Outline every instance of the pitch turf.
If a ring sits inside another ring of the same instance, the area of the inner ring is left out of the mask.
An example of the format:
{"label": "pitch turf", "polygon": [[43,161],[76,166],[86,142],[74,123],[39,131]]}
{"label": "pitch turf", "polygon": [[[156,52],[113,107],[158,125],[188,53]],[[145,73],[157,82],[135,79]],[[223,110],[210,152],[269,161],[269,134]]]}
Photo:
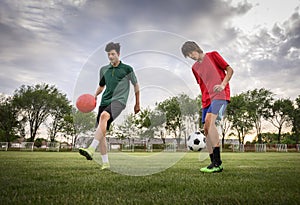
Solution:
{"label": "pitch turf", "polygon": [[153,175],[136,177],[122,175],[108,171],[101,172],[97,163],[86,160],[77,153],[29,152],[0,152],[0,177],[1,181],[0,190],[0,204],[131,204],[259,204],[300,204],[300,153],[223,153],[224,172],[214,174],[204,174],[199,172],[199,168],[208,164],[208,159],[203,162],[198,162],[198,153],[188,153],[174,166],[162,172]]}

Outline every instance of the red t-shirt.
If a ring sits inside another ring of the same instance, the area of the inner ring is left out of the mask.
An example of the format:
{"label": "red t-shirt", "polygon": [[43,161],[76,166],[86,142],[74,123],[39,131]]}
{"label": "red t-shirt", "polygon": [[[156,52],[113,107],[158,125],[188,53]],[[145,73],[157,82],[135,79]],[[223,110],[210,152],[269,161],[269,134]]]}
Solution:
{"label": "red t-shirt", "polygon": [[225,71],[227,66],[229,66],[227,62],[222,58],[218,52],[214,51],[206,53],[204,57],[202,62],[195,62],[192,68],[193,73],[200,87],[202,94],[202,108],[206,108],[210,105],[212,100],[226,100],[230,101],[230,89],[229,84],[226,85],[224,90],[220,92],[213,92],[213,86],[221,84],[226,75]]}

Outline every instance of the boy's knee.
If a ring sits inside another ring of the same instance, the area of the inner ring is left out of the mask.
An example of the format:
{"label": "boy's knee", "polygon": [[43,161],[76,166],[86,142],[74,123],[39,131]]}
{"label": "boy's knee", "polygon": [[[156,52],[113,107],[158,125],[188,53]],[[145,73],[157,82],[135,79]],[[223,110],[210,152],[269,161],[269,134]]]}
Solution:
{"label": "boy's knee", "polygon": [[105,111],[101,113],[100,118],[100,122],[103,121],[108,121],[110,118],[110,114],[107,112]]}

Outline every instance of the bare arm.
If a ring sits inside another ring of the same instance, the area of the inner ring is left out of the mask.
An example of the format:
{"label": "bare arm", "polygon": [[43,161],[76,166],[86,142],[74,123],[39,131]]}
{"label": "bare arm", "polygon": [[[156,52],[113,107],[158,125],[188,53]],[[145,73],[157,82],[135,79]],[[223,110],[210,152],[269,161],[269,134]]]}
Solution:
{"label": "bare arm", "polygon": [[135,94],[136,104],[135,103],[134,110],[135,114],[137,114],[140,110],[140,92],[138,83],[137,82],[134,86],[134,90]]}
{"label": "bare arm", "polygon": [[96,88],[95,96],[94,94],[95,99],[97,99],[97,96],[104,90],[105,86],[98,86],[97,90]]}
{"label": "bare arm", "polygon": [[225,77],[220,85],[216,85],[214,86],[214,90],[215,92],[219,92],[223,90],[230,80],[234,72],[232,68],[229,66],[227,66],[226,69],[226,73]]}
{"label": "bare arm", "polygon": [[230,80],[232,76],[234,71],[233,70],[230,66],[227,66],[226,69],[226,75],[224,79],[223,80],[222,85],[224,85],[224,87],[227,85]]}

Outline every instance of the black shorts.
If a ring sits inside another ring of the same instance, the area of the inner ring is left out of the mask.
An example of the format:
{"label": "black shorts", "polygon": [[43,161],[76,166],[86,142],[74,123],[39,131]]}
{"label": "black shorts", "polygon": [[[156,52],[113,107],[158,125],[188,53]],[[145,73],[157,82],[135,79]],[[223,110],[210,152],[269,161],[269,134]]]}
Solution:
{"label": "black shorts", "polygon": [[108,112],[110,114],[110,118],[107,123],[107,128],[105,129],[109,130],[110,125],[120,114],[125,108],[126,106],[121,103],[118,101],[113,101],[112,103],[107,106],[99,106],[97,118],[97,122],[96,127],[98,126],[100,118],[101,113],[104,111]]}

